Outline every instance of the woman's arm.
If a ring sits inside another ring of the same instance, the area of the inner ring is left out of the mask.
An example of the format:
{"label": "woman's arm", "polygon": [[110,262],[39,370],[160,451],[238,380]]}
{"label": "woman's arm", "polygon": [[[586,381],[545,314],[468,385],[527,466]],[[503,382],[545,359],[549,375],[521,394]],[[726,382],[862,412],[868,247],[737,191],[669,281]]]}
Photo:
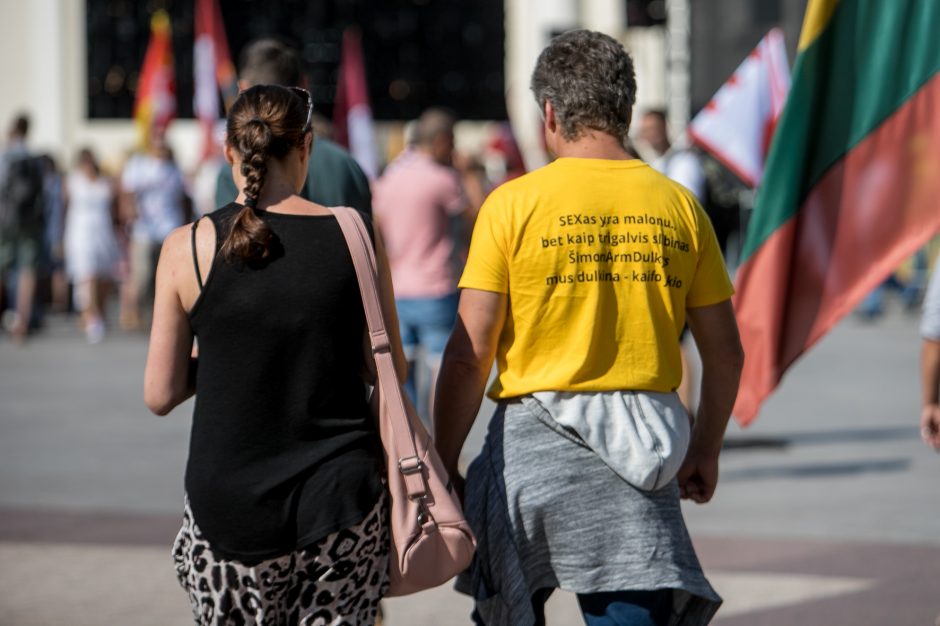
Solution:
{"label": "woman's arm", "polygon": [[187,278],[194,283],[188,225],[173,231],[164,242],[156,272],[156,285],[153,318],[144,382],[144,400],[150,410],[157,415],[164,415],[193,395],[195,388],[196,359],[192,358],[193,350],[193,336],[186,312],[180,298],[180,283]]}

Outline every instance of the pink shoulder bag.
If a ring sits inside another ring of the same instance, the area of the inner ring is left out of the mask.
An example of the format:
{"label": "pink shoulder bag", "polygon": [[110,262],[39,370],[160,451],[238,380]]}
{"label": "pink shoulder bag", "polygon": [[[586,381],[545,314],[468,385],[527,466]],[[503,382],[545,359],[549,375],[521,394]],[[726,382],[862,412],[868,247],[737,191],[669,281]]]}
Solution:
{"label": "pink shoulder bag", "polygon": [[371,400],[372,409],[378,418],[381,437],[386,454],[387,478],[390,495],[390,596],[407,595],[442,584],[469,566],[475,549],[475,539],[463,515],[461,505],[430,437],[409,400],[403,393],[396,374],[378,294],[376,262],[373,248],[364,224],[355,210],[344,207],[330,208],[341,227],[353,260],[362,296],[377,372],[377,380]]}

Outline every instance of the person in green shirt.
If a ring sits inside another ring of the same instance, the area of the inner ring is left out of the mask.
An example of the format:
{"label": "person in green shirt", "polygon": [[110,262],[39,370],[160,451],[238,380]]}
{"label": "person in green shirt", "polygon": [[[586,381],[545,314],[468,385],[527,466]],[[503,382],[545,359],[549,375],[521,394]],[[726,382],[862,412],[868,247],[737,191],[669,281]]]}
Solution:
{"label": "person in green shirt", "polygon": [[[349,206],[371,216],[371,193],[368,180],[360,167],[350,154],[337,144],[323,137],[316,137],[309,163],[309,174],[300,193],[302,197],[325,206]],[[240,60],[239,87],[243,90],[259,84],[276,84],[286,86],[303,86],[300,58],[296,51],[278,40],[268,38],[253,41],[243,51]],[[233,201],[238,194],[230,168],[224,166],[219,172],[216,189],[216,206],[221,207]]]}

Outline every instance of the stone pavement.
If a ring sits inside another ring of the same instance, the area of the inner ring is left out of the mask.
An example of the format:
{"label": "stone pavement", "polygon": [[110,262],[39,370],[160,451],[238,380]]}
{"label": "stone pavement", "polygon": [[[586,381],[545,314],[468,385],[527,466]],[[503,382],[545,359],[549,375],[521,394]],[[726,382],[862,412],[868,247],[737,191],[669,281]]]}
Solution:
{"label": "stone pavement", "polygon": [[[707,506],[686,506],[684,511],[707,573],[726,601],[714,623],[720,626],[845,625],[932,625],[940,610],[940,458],[919,441],[916,424],[918,412],[916,320],[896,312],[874,325],[847,320],[794,368],[757,422],[746,430],[730,427],[717,498]],[[174,626],[191,623],[186,596],[176,586],[168,551],[178,525],[191,405],[182,406],[165,418],[151,417],[139,400],[146,345],[143,336],[115,334],[99,346],[86,345],[70,320],[54,319],[45,333],[21,348],[0,337],[0,626],[110,624]],[[470,603],[447,586],[416,596],[385,601],[388,626],[466,624]],[[548,624],[581,624],[573,597],[559,591],[548,604]],[[464,452],[470,457],[480,445],[485,419],[480,419]]]}

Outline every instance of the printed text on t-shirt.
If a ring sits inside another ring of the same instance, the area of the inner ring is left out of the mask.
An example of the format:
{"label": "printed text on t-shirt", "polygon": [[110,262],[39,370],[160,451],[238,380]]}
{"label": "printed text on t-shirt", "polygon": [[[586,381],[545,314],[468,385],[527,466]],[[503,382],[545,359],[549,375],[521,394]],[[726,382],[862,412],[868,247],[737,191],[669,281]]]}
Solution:
{"label": "printed text on t-shirt", "polygon": [[[670,258],[666,252],[689,253],[691,249],[690,243],[664,231],[677,231],[671,218],[640,213],[636,214],[606,215],[570,214],[559,216],[557,224],[568,232],[539,237],[542,249],[570,248],[565,257],[573,270],[546,277],[546,285],[553,285],[592,282],[617,282],[629,280],[646,283],[663,283],[670,288],[682,288],[682,279],[649,266],[658,266],[663,270],[669,266]],[[635,269],[628,267],[614,267],[623,264],[639,264],[645,266]],[[583,226],[600,226],[603,230],[577,228]],[[594,264],[595,268],[581,268],[586,264]],[[612,229],[613,226],[641,228]],[[651,232],[650,226],[658,230]]]}

